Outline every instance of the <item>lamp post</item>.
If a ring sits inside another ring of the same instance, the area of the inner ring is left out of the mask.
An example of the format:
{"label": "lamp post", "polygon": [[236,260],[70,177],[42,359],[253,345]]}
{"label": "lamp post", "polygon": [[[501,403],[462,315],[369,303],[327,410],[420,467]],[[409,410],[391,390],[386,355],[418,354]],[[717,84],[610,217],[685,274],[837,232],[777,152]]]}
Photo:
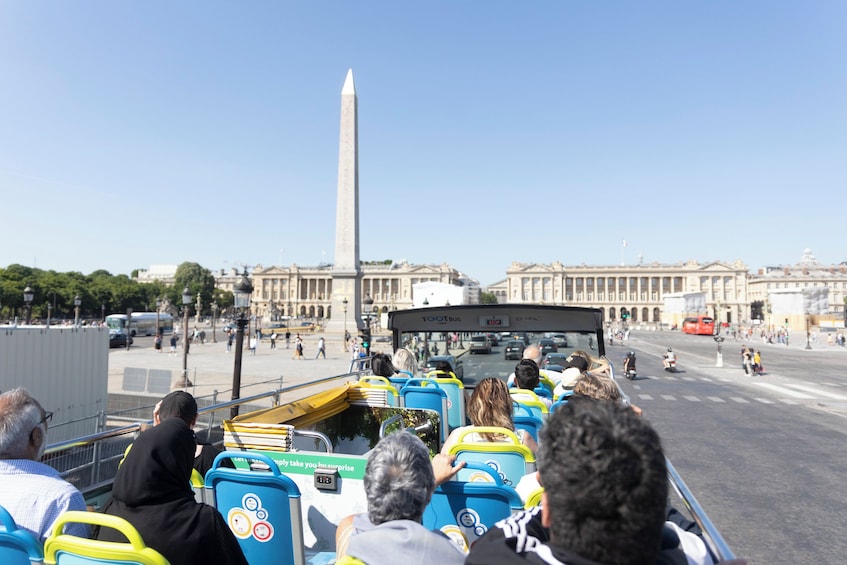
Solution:
{"label": "lamp post", "polygon": [[161,297],[157,297],[155,302],[156,306],[156,335],[159,336],[160,334],[160,311],[162,303]]}
{"label": "lamp post", "polygon": [[75,310],[75,317],[74,326],[79,328],[80,322],[80,317],[81,297],[77,293],[73,299]]}
{"label": "lamp post", "polygon": [[[245,310],[249,305],[253,288],[245,267],[240,281],[234,285],[233,289],[234,301],[234,307],[239,312],[239,316],[236,321],[236,339],[232,389],[232,401],[236,400],[240,398],[241,375],[244,334],[245,327],[248,321],[245,315]],[[239,407],[236,405],[231,407],[231,418],[233,419],[238,416]]]}
{"label": "lamp post", "polygon": [[715,335],[714,338],[717,344],[716,367],[723,367],[722,344],[725,338],[719,335]]}
{"label": "lamp post", "polygon": [[101,324],[105,323],[105,311],[106,307],[105,303],[101,303]]}
{"label": "lamp post", "polygon": [[217,302],[213,300],[211,304],[212,320],[212,339],[213,343],[217,343],[215,325],[218,308]]}
{"label": "lamp post", "polygon": [[362,302],[363,306],[362,311],[364,312],[367,341],[367,347],[365,347],[365,352],[368,357],[370,354],[370,340],[372,339],[371,332],[371,319],[374,300],[368,292]]}
{"label": "lamp post", "polygon": [[183,366],[181,378],[176,383],[176,388],[185,388],[193,385],[188,378],[188,372],[187,361],[189,350],[188,323],[190,306],[192,302],[192,296],[189,288],[186,286],[183,291],[182,295],[183,313]]}
{"label": "lamp post", "polygon": [[130,347],[130,342],[132,338],[132,332],[131,328],[132,316],[133,308],[127,308],[126,317],[126,350],[129,351]]}
{"label": "lamp post", "polygon": [[347,313],[348,301],[346,297],[342,300],[344,319],[344,324],[343,347],[343,351],[347,351],[348,347],[347,318]]}
{"label": "lamp post", "polygon": [[49,328],[50,326],[51,319],[52,315],[52,304],[49,302],[47,302],[47,314],[46,327]]}
{"label": "lamp post", "polygon": [[29,325],[31,324],[31,319],[32,303],[34,294],[32,288],[28,286],[24,289],[23,295],[26,308],[26,324]]}

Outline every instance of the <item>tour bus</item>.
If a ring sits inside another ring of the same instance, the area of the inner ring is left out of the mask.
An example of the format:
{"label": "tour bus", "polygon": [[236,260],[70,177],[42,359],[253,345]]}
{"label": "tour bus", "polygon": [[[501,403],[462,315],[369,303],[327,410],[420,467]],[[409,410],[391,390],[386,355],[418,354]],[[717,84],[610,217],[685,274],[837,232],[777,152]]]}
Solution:
{"label": "tour bus", "polygon": [[[131,324],[129,330],[130,336],[152,336],[156,334],[157,322],[161,332],[166,334],[172,333],[174,322],[173,318],[170,314],[164,313],[158,313],[158,322],[156,312],[133,312],[131,316]],[[112,314],[107,316],[105,321],[107,326],[111,332],[116,332],[127,333],[127,318],[126,314]]]}
{"label": "tour bus", "polygon": [[715,323],[713,318],[706,316],[698,316],[683,319],[682,328],[683,333],[699,335],[714,335],[715,331]]}
{"label": "tour bus", "polygon": [[[348,372],[245,397],[234,389],[234,400],[202,407],[194,429],[199,438],[224,447],[205,477],[192,478],[196,499],[216,507],[235,534],[250,564],[325,565],[336,562],[336,528],[345,516],[368,511],[364,479],[369,452],[384,435],[400,429],[418,435],[432,453],[439,453],[450,431],[466,424],[465,393],[484,375],[506,379],[515,365],[491,354],[473,362],[485,367],[461,381],[449,372],[434,370],[422,376],[401,372],[389,378],[372,374],[369,357],[352,360]],[[439,530],[465,551],[498,521],[541,501],[541,486],[523,501],[514,487],[524,475],[536,472],[535,456],[508,430],[502,430],[508,439],[501,443],[458,442],[451,451],[468,465],[455,478],[436,488],[421,520],[426,529]],[[500,304],[449,306],[388,312],[388,329],[392,331],[391,349],[443,341],[453,332],[468,334],[496,329],[525,334],[534,342],[546,332],[565,335],[566,343],[559,351],[570,353],[578,348],[599,359],[605,359],[603,314],[597,309],[560,306]],[[98,509],[109,499],[113,477],[128,445],[149,422],[149,406],[142,421],[48,447],[47,455],[63,477],[73,478],[91,507]],[[675,507],[686,510],[702,530],[705,543],[718,560],[734,559],[733,553],[669,461],[665,461]],[[549,414],[568,400],[566,394],[549,407],[533,398],[514,398],[514,424],[528,433],[537,433]],[[74,520],[96,523],[92,513],[74,513]],[[114,543],[86,540],[93,546]],[[610,378],[614,381],[614,366],[609,364]],[[235,468],[222,465],[229,460]]]}

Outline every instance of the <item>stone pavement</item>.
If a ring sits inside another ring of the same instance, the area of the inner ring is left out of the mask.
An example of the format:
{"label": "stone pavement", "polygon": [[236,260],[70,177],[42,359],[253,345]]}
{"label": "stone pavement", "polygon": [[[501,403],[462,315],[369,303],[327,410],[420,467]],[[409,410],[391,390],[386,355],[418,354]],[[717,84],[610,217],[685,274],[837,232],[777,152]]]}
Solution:
{"label": "stone pavement", "polygon": [[[251,355],[248,349],[243,351],[241,378],[241,398],[278,388],[306,383],[320,378],[348,373],[351,360],[351,353],[343,351],[341,336],[327,336],[326,350],[327,358],[315,359],[319,335],[306,335],[304,339],[304,360],[293,360],[294,339],[287,350],[284,339],[277,339],[277,350],[271,350],[269,340],[261,341],[255,355]],[[131,394],[154,397],[163,397],[161,390],[149,390],[142,392],[133,389],[125,379],[125,374],[137,374],[152,370],[170,371],[171,387],[179,380],[182,372],[183,355],[180,347],[175,355],[169,354],[166,336],[164,348],[159,354],[152,348],[152,338],[137,338],[136,343],[129,351],[122,349],[111,349],[109,355],[109,368],[108,391],[111,395]],[[188,357],[188,375],[193,386],[186,389],[197,397],[210,395],[216,391],[221,395],[220,402],[231,398],[235,352],[226,352],[226,340],[219,337],[217,343],[208,342],[204,345],[191,344]],[[391,343],[374,343],[373,352],[391,350]]]}

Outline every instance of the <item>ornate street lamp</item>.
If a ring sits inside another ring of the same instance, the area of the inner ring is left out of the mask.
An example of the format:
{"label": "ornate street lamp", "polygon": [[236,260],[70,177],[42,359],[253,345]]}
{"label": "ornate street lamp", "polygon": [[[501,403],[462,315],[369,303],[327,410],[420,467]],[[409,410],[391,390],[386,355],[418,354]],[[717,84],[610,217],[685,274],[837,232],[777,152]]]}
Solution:
{"label": "ornate street lamp", "polygon": [[31,324],[31,320],[32,304],[34,295],[33,290],[28,285],[24,290],[23,294],[24,302],[26,306],[26,324],[29,325]]}
{"label": "ornate street lamp", "polygon": [[[232,389],[232,401],[240,399],[241,375],[244,335],[248,320],[245,315],[245,311],[249,306],[253,288],[245,267],[240,281],[234,285],[233,289],[234,301],[234,306],[239,315],[236,321],[236,337],[234,367]],[[239,407],[235,405],[231,407],[231,418],[233,419],[238,416]]]}
{"label": "ornate street lamp", "polygon": [[51,319],[52,315],[52,305],[48,300],[47,305],[47,314],[46,327],[49,328],[50,326]]}
{"label": "ornate street lamp", "polygon": [[188,321],[189,317],[189,312],[192,301],[192,295],[189,288],[186,286],[183,291],[182,295],[183,313],[183,366],[181,378],[176,382],[176,388],[185,388],[193,385],[188,378],[188,372],[187,361],[189,350]]}
{"label": "ornate street lamp", "polygon": [[810,315],[807,311],[806,314],[806,337],[807,339],[805,349],[810,350],[812,349],[810,341]]}
{"label": "ornate street lamp", "polygon": [[367,344],[365,348],[366,357],[370,355],[370,345],[372,337],[371,334],[371,322],[373,305],[374,301],[368,292],[363,300],[363,306],[362,311],[364,312],[365,322],[365,332],[364,336],[367,338],[363,341],[363,344]]}
{"label": "ornate street lamp", "polygon": [[105,303],[101,303],[101,324],[104,324],[105,322],[105,311],[106,307]]}
{"label": "ornate street lamp", "polygon": [[347,313],[348,301],[346,297],[342,300],[344,319],[344,327],[343,346],[343,350],[347,351],[348,347],[348,343],[347,320]]}
{"label": "ornate street lamp", "polygon": [[155,302],[156,306],[156,335],[159,336],[161,332],[160,331],[160,312],[162,304],[161,297],[157,297]]}
{"label": "ornate street lamp", "polygon": [[79,328],[80,322],[80,317],[81,297],[77,294],[76,294],[73,301],[75,309],[75,317],[74,326]]}
{"label": "ornate street lamp", "polygon": [[199,326],[200,322],[201,306],[201,295],[198,291],[196,299],[195,326]]}
{"label": "ornate street lamp", "polygon": [[212,339],[213,343],[217,343],[215,325],[218,308],[217,302],[213,300],[211,304],[212,318]]}

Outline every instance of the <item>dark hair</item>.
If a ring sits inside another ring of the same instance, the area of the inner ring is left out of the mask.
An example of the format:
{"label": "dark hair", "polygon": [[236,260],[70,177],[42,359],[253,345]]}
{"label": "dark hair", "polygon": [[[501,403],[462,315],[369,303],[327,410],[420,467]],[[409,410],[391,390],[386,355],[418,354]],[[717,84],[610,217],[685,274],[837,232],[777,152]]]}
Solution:
{"label": "dark hair", "polygon": [[449,362],[444,360],[436,362],[435,370],[439,372],[443,372],[448,374],[453,372],[453,368]]}
{"label": "dark hair", "polygon": [[379,353],[374,355],[371,361],[371,370],[374,375],[389,378],[394,376],[397,372],[397,371],[393,365],[389,356],[383,353]]}
{"label": "dark hair", "polygon": [[598,401],[586,398],[575,398],[554,412],[540,432],[539,451],[539,473],[546,493],[550,523],[550,534],[553,545],[567,549],[593,561],[623,565],[653,563],[657,558],[664,521],[668,491],[666,466],[659,437],[649,424],[630,409],[607,401]]}
{"label": "dark hair", "polygon": [[529,359],[522,359],[516,366],[514,371],[515,375],[515,381],[519,389],[533,390],[539,385],[540,377],[540,372],[536,363]]}

